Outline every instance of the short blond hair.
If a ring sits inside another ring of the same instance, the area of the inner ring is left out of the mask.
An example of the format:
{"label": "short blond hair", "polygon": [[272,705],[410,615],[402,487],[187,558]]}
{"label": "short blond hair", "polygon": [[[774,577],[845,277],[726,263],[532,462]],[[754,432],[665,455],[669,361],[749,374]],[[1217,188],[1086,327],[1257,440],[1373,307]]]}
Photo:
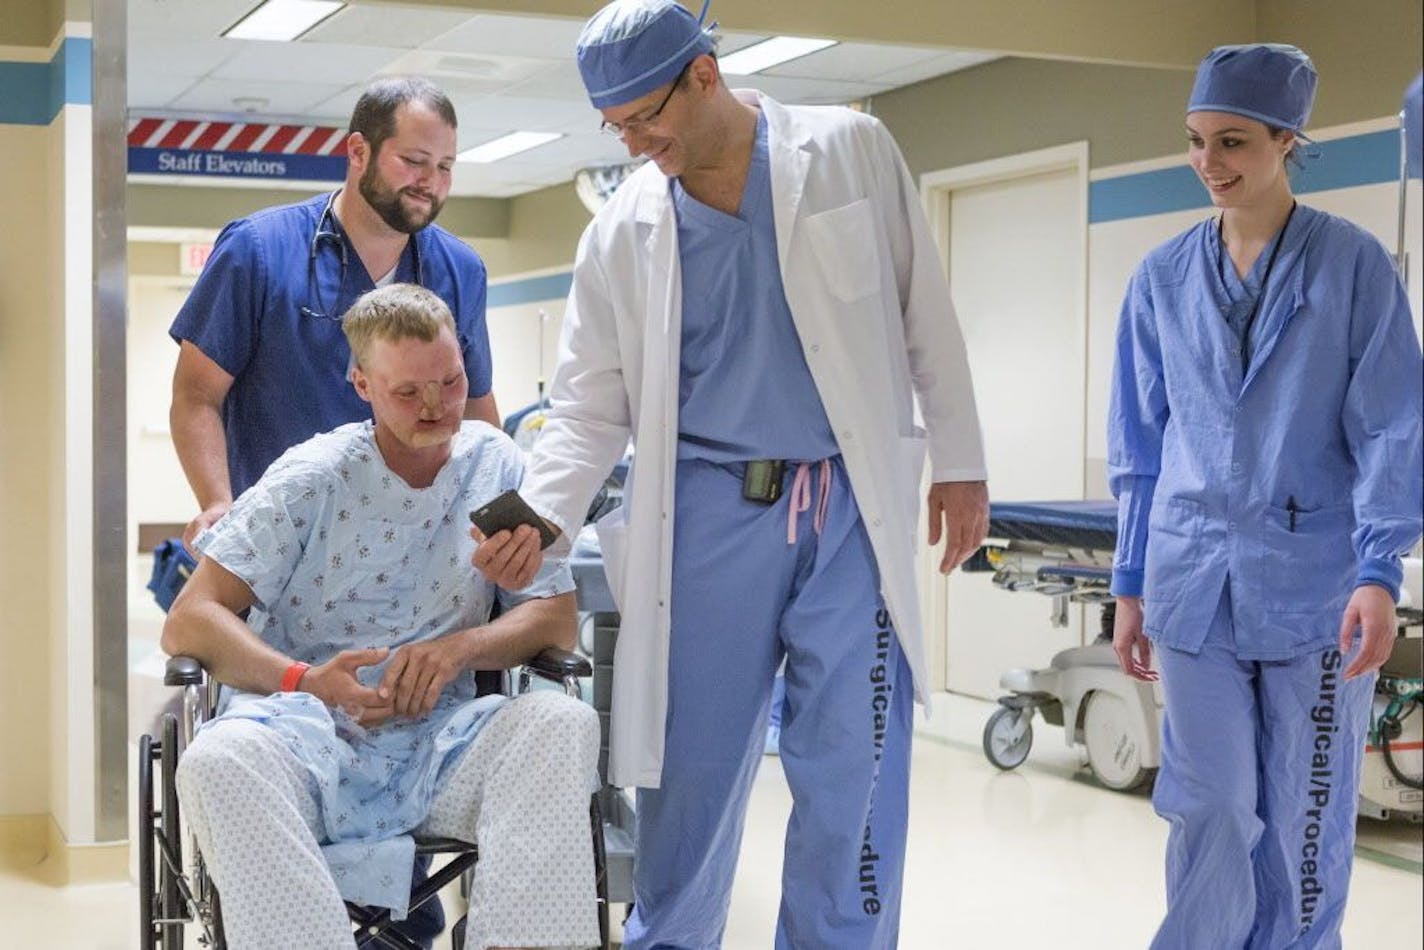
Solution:
{"label": "short blond hair", "polygon": [[393,342],[411,337],[430,343],[437,338],[441,327],[447,328],[458,341],[458,333],[450,310],[443,300],[435,294],[416,284],[396,283],[370,291],[361,296],[343,316],[341,324],[351,350],[353,365],[361,366],[374,340]]}

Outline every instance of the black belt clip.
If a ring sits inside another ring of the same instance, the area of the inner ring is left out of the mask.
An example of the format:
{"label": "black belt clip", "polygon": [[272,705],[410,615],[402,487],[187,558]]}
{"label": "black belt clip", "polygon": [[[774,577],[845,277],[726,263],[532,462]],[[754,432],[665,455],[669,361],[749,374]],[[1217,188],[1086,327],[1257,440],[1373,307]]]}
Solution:
{"label": "black belt clip", "polygon": [[744,499],[769,505],[775,503],[781,496],[786,461],[779,459],[762,459],[747,462],[743,479],[742,494]]}

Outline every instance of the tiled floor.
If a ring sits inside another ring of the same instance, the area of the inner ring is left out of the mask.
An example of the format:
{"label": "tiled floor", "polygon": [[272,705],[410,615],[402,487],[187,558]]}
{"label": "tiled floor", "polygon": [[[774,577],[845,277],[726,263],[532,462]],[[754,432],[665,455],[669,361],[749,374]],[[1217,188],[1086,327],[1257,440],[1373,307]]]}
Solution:
{"label": "tiled floor", "polygon": [[[1010,946],[1095,950],[1144,947],[1161,911],[1161,854],[1166,831],[1145,797],[1116,794],[1096,786],[1077,769],[1077,756],[1063,746],[1061,731],[1042,727],[1029,761],[1016,772],[1002,774],[988,765],[978,747],[979,731],[992,706],[956,697],[938,697],[934,722],[922,724],[915,744],[911,825],[901,946],[908,950]],[[136,889],[123,884],[54,889],[39,883],[14,857],[0,863],[0,947],[125,949],[136,946]],[[1424,893],[1421,889],[1419,826],[1395,825],[1383,828],[1369,824],[1370,854],[1393,853],[1396,858],[1358,857],[1344,937],[1346,947],[1424,946]],[[781,832],[790,803],[777,759],[767,758],[756,783],[725,942],[726,948],[753,950],[770,947],[778,901]]]}

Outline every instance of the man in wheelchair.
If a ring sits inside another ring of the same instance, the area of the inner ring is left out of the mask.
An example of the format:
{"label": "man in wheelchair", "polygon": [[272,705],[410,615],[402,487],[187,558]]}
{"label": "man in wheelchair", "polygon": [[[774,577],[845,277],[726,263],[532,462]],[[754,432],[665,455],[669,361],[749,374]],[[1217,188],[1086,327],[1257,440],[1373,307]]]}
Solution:
{"label": "man in wheelchair", "polygon": [[[588,806],[597,781],[598,721],[590,707],[554,691],[476,698],[473,671],[514,667],[546,647],[572,648],[576,634],[573,582],[566,561],[549,562],[527,588],[513,592],[498,589],[472,568],[465,514],[520,482],[523,461],[510,439],[484,423],[460,422],[467,386],[453,320],[440,298],[414,285],[392,285],[363,295],[342,321],[352,352],[351,382],[372,408],[373,421],[346,425],[288,450],[196,544],[202,559],[167,617],[163,649],[194,657],[227,688],[217,716],[203,726],[177,764],[177,788],[189,823],[221,898],[223,931],[232,950],[353,946],[345,901],[406,913],[416,834],[458,839],[478,845],[466,935],[469,948],[592,946],[599,942]],[[496,599],[503,613],[489,621]]]}

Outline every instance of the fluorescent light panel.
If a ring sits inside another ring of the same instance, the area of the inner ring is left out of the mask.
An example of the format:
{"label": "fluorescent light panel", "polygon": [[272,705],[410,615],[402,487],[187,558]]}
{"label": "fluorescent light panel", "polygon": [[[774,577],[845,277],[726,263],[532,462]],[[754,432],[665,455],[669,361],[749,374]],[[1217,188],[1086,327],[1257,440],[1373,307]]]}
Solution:
{"label": "fluorescent light panel", "polygon": [[294,40],[317,24],[342,8],[345,4],[336,0],[267,0],[222,35],[228,38],[254,40],[285,41]]}
{"label": "fluorescent light panel", "polygon": [[785,36],[777,36],[718,58],[718,63],[723,73],[735,75],[751,75],[800,57],[836,45],[837,41],[832,40]]}
{"label": "fluorescent light panel", "polygon": [[544,145],[563,137],[563,133],[516,131],[458,153],[458,161],[481,163],[492,163],[536,147]]}

